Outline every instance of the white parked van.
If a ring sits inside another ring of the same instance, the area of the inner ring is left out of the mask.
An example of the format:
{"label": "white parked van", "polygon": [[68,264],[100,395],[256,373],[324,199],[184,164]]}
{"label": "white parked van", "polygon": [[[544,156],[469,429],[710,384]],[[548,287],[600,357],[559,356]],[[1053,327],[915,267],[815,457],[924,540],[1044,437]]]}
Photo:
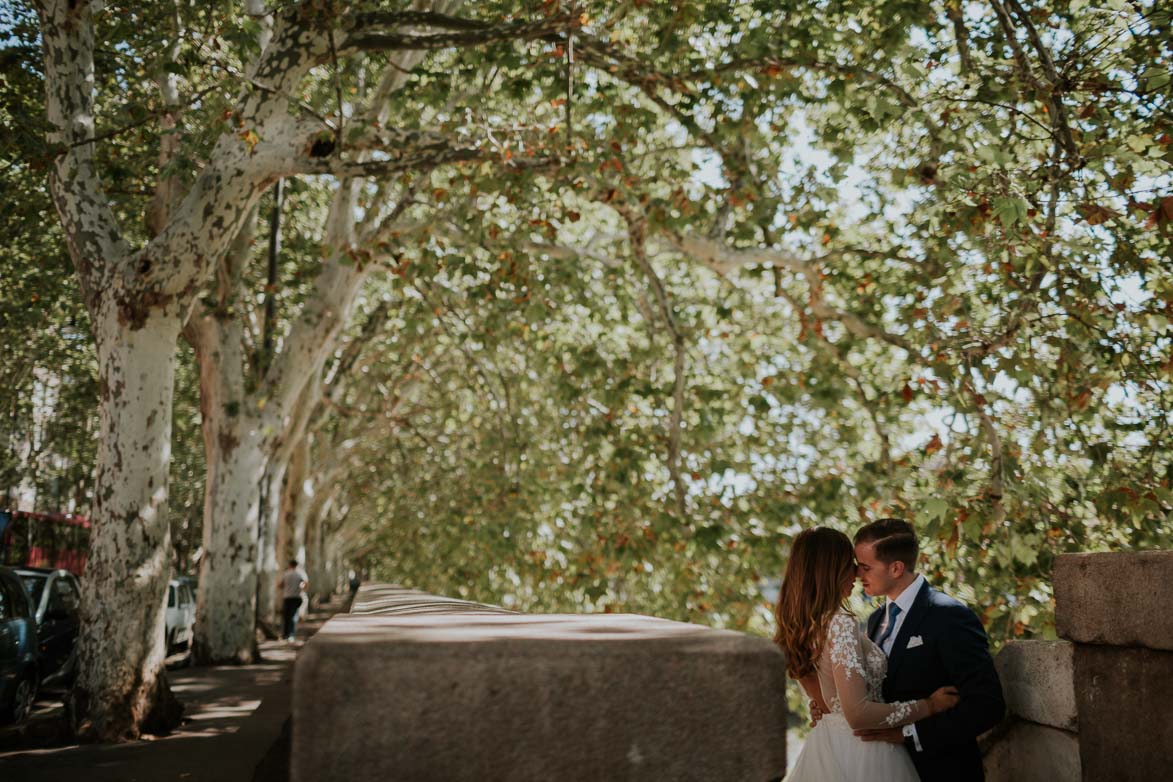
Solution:
{"label": "white parked van", "polygon": [[194,627],[196,611],[195,597],[188,582],[173,579],[169,582],[167,604],[165,615],[166,647],[169,654],[174,650],[189,648],[194,636]]}

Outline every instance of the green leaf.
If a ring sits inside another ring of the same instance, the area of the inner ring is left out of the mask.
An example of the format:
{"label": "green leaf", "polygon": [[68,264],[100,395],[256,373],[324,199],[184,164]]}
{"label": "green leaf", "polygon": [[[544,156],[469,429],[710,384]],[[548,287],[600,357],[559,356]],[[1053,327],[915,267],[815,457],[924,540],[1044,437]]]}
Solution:
{"label": "green leaf", "polygon": [[1029,207],[1026,201],[1020,198],[1006,197],[994,198],[994,211],[1004,228],[1009,228],[1021,221],[1025,221]]}
{"label": "green leaf", "polygon": [[932,520],[938,520],[943,518],[950,506],[946,500],[934,497],[925,500],[917,519],[922,523],[927,523]]}

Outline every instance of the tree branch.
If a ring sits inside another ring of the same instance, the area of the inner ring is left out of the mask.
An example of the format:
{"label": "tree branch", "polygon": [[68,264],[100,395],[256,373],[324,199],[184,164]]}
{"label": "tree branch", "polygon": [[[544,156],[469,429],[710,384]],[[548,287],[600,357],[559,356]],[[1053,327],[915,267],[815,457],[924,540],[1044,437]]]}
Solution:
{"label": "tree branch", "polygon": [[327,219],[325,243],[330,257],[314,280],[313,292],[309,295],[284,344],[281,353],[275,357],[264,376],[263,385],[271,396],[267,409],[274,418],[282,418],[287,415],[307,379],[319,372],[327,356],[332,350],[338,335],[347,323],[360,285],[369,271],[346,256],[355,245],[353,213],[359,182],[348,180],[341,183]]}
{"label": "tree branch", "polygon": [[452,163],[499,159],[505,169],[516,171],[552,169],[561,164],[557,157],[538,157],[502,159],[498,151],[490,148],[471,146],[448,146],[428,152],[419,152],[412,150],[396,152],[393,157],[384,159],[346,160],[331,157],[325,158],[303,158],[291,159],[286,169],[289,174],[318,175],[329,175],[341,178],[373,178],[393,176],[404,172],[425,170]]}
{"label": "tree branch", "polygon": [[[582,24],[578,18],[567,15],[552,16],[535,22],[512,22],[495,25],[456,18],[430,12],[373,12],[356,15],[354,23],[346,33],[343,48],[369,51],[412,50],[478,46],[499,41],[518,41],[539,39],[567,29],[575,29]],[[457,31],[442,33],[416,34],[373,29],[409,25],[425,24]]]}
{"label": "tree branch", "polygon": [[1004,465],[1003,446],[993,420],[986,410],[987,402],[982,394],[975,389],[969,379],[963,377],[961,383],[963,390],[970,396],[974,410],[979,417],[984,437],[990,447],[991,457],[990,473],[987,494],[993,508],[992,521],[1000,524],[1006,517],[1004,502]]}
{"label": "tree branch", "polygon": [[969,35],[964,19],[964,11],[961,1],[955,2],[951,1],[945,4],[946,13],[953,25],[954,29],[956,45],[961,65],[961,76],[966,76],[974,72],[974,65],[969,48]]}
{"label": "tree branch", "polygon": [[[174,208],[183,195],[183,181],[178,171],[172,170],[168,173],[169,166],[176,157],[183,141],[178,124],[180,101],[178,86],[178,75],[162,68],[156,77],[162,106],[159,158],[160,177],[150,203],[147,208],[146,222],[148,236],[158,236]],[[167,51],[166,64],[175,64],[178,60],[183,32],[178,4],[173,1],[173,24],[172,39]]]}
{"label": "tree branch", "polygon": [[[832,352],[834,358],[855,389],[871,421],[879,443],[879,460],[881,468],[886,475],[892,475],[892,462],[890,448],[890,438],[880,419],[877,401],[869,396],[863,384],[861,374],[857,368],[851,364],[840,345],[830,340],[817,328],[814,332],[819,340]],[[799,303],[783,290],[783,295],[796,310],[801,310]]]}
{"label": "tree branch", "polygon": [[686,492],[680,468],[682,432],[686,377],[686,344],[664,286],[647,256],[646,249],[647,219],[626,205],[611,205],[627,223],[632,254],[647,278],[660,309],[660,313],[672,336],[674,355],[673,407],[668,427],[669,437],[667,464],[672,481],[677,518],[682,521],[687,517]]}
{"label": "tree branch", "polygon": [[817,318],[839,322],[852,333],[859,337],[879,339],[906,351],[912,356],[920,356],[919,351],[904,337],[867,322],[855,314],[839,310],[827,304],[822,291],[823,285],[815,264],[834,256],[828,255],[807,262],[788,252],[770,248],[745,250],[729,247],[715,240],[693,236],[666,235],[669,243],[681,252],[694,258],[722,274],[750,264],[767,264],[797,272],[804,278],[809,288],[809,309]]}
{"label": "tree branch", "polygon": [[1039,98],[1046,103],[1052,125],[1051,132],[1061,138],[1070,165],[1078,166],[1080,159],[1079,150],[1072,133],[1066,109],[1060,93],[1062,83],[1051,58],[1028,15],[1016,0],[1007,0],[1015,10],[1015,15],[1023,23],[1033,47],[1038,55],[1046,79],[1045,83],[1036,76],[1018,40],[1012,19],[1000,0],[990,0],[1023,81],[1036,92]]}
{"label": "tree branch", "polygon": [[48,143],[59,150],[51,170],[49,187],[63,226],[72,259],[88,304],[92,309],[100,292],[109,284],[109,276],[118,271],[115,266],[129,255],[129,248],[121,235],[116,217],[109,206],[94,161],[94,100],[94,54],[93,3],[85,1],[46,0],[39,9],[45,77],[47,119],[51,128],[48,134]]}

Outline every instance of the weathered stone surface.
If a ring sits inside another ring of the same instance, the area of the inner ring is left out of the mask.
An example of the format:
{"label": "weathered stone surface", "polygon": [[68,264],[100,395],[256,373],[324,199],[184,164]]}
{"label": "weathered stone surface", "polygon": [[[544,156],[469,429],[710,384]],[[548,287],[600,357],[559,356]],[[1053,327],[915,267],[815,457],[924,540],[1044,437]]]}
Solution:
{"label": "weathered stone surface", "polygon": [[1139,552],[1066,554],[1057,557],[1052,577],[1056,604],[1056,625],[1059,636],[1079,643],[1145,647],[1150,649],[1173,650],[1173,614],[1166,607],[1167,597],[1173,589],[1173,550]]}
{"label": "weathered stone surface", "polygon": [[1065,641],[1016,641],[1008,644],[1000,651],[995,660],[1009,712],[1032,722],[1066,730],[1077,730],[1077,716],[1074,681],[1074,645]]}
{"label": "weathered stone surface", "polygon": [[1076,733],[1013,719],[999,733],[990,736],[985,743],[983,759],[987,782],[1078,782],[1082,779],[1079,737]]}
{"label": "weathered stone surface", "polygon": [[356,595],[349,614],[380,615],[432,614],[445,613],[478,613],[517,614],[502,607],[435,595],[390,584],[369,584],[361,587]]}
{"label": "weathered stone surface", "polygon": [[593,780],[730,780],[762,782],[781,776],[785,767],[785,668],[782,653],[764,639],[665,620],[633,615],[525,615],[484,611],[454,613],[449,602],[435,606],[444,613],[428,613],[426,596],[407,592],[399,602],[385,588],[381,597],[359,593],[358,610],[381,600],[390,614],[354,614],[331,619],[298,656],[294,680],[292,782],[399,780],[418,782]]}
{"label": "weathered stone surface", "polygon": [[1173,772],[1173,652],[1085,645],[1077,645],[1075,653],[1076,692],[1080,723],[1079,732],[1082,764],[1086,780],[1111,780],[1117,782],[1168,780]]}

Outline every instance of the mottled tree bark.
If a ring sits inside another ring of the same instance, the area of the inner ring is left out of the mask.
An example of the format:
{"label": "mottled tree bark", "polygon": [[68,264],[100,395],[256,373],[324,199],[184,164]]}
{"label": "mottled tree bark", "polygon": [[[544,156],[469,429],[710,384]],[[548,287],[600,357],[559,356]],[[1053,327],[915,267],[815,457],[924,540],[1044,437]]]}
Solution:
{"label": "mottled tree bark", "polygon": [[[565,26],[565,19],[545,18],[535,23],[471,24],[420,12],[357,14],[311,2],[288,4],[262,21],[263,48],[233,110],[235,124],[219,137],[189,189],[182,193],[176,179],[161,178],[146,217],[150,240],[135,248],[127,242],[95,167],[94,26],[95,0],[42,0],[38,8],[43,50],[49,147],[55,152],[49,184],[93,326],[99,359],[101,431],[89,566],[84,582],[85,615],[80,637],[80,675],[68,707],[79,732],[100,740],[120,740],[169,727],[175,718],[163,668],[163,615],[170,548],[165,518],[175,344],[198,293],[252,214],[259,197],[280,177],[301,173],[336,175],[342,182],[335,218],[353,230],[354,177],[422,169],[443,162],[497,154],[438,137],[385,132],[385,99],[427,49],[541,37]],[[201,387],[207,390],[205,430],[209,467],[204,556],[201,571],[197,652],[209,661],[251,658],[255,617],[259,483],[286,425],[290,407],[345,323],[363,271],[333,262],[319,280],[324,293],[307,311],[307,328],[290,333],[283,359],[266,368],[264,379],[271,407],[249,406],[237,387],[235,369],[225,372],[229,339],[219,332],[204,340]],[[402,51],[395,76],[384,78],[373,100],[375,122],[355,136],[364,140],[355,157],[319,151],[323,132],[338,137],[337,128],[290,105],[311,67],[371,49]],[[165,128],[179,128],[179,81],[167,77],[161,86]],[[161,163],[178,153],[182,142],[177,136],[162,143]],[[417,34],[430,24],[459,32],[435,35]],[[392,148],[394,160],[371,160],[369,153]],[[352,234],[332,246],[340,254],[354,245]],[[259,15],[263,6],[251,2],[248,10]]]}
{"label": "mottled tree bark", "polygon": [[262,549],[259,565],[259,587],[258,621],[275,625],[281,615],[283,596],[277,586],[281,571],[293,559],[305,565],[307,561],[303,537],[299,538],[293,528],[298,513],[302,510],[301,493],[305,489],[304,466],[309,447],[308,425],[320,399],[321,382],[318,373],[309,379],[297,401],[283,440],[271,458],[266,480],[270,494],[266,511],[268,518],[262,520],[268,532],[262,536]]}
{"label": "mottled tree bark", "polygon": [[245,375],[246,359],[239,285],[255,231],[255,215],[251,215],[218,266],[212,308],[192,314],[183,332],[194,348],[200,372],[200,402],[206,464],[202,546],[193,655],[201,663],[249,663],[257,657],[252,618],[256,600],[255,561],[257,549],[258,510],[253,495],[264,469],[261,426],[254,409],[248,406]]}
{"label": "mottled tree bark", "polygon": [[179,320],[173,312],[162,312],[139,329],[125,330],[110,296],[102,298],[94,322],[99,355],[100,425],[91,545],[82,587],[82,629],[77,646],[82,664],[67,706],[77,733],[84,737],[129,741],[143,731],[164,732],[176,723],[181,709],[168,689],[164,666],[164,612],[169,575],[170,533],[166,517],[167,471],[170,455],[171,411],[175,365],[174,349]]}
{"label": "mottled tree bark", "polygon": [[[297,143],[284,101],[247,94],[239,107],[248,121],[272,124],[274,144],[249,151],[232,132],[221,137],[193,186],[171,214],[152,208],[151,229],[155,236],[140,249],[129,246],[106,197],[94,161],[94,4],[85,0],[46,0],[39,9],[44,59],[49,144],[56,150],[49,185],[91,319],[99,364],[101,430],[97,456],[91,547],[83,587],[83,619],[78,642],[80,669],[66,706],[76,733],[85,738],[112,741],[132,739],[144,732],[164,732],[177,723],[179,709],[167,686],[164,666],[164,609],[171,548],[166,510],[176,340],[204,276],[236,235],[257,198],[290,161],[288,149]],[[284,32],[285,49],[270,47],[265,58],[271,72],[295,83],[327,50],[290,28],[297,16],[291,16]]]}
{"label": "mottled tree bark", "polygon": [[[204,418],[207,466],[204,543],[208,556],[202,561],[195,650],[199,661],[211,663],[251,661],[257,621],[276,625],[281,599],[275,584],[289,558],[279,554],[282,485],[290,448],[304,436],[306,420],[320,395],[320,370],[347,323],[368,270],[350,262],[346,254],[357,245],[383,238],[385,226],[375,222],[367,235],[360,235],[355,217],[360,181],[346,178],[339,185],[329,212],[325,241],[328,257],[309,297],[276,355],[251,358],[244,352],[242,330],[218,327],[224,313],[200,317],[209,325],[198,339],[215,343],[197,352],[203,375],[230,379],[231,396],[218,405],[207,404]],[[424,51],[408,51],[398,56],[398,66],[384,74],[360,120],[380,126],[387,121],[387,98],[407,83],[407,73],[423,59]],[[230,285],[221,298],[240,300],[246,295],[237,266],[225,271]],[[250,393],[244,390],[250,370],[257,378]],[[224,403],[237,411],[230,421],[224,416]],[[261,502],[262,487],[268,494],[264,509]],[[206,361],[218,365],[204,369]],[[244,564],[250,553],[252,566]],[[212,425],[207,416],[218,417]]]}
{"label": "mottled tree bark", "polygon": [[316,489],[308,473],[311,447],[310,438],[305,437],[298,443],[291,457],[282,504],[282,521],[279,530],[278,546],[282,556],[286,558],[296,558],[303,561],[306,555],[306,532]]}
{"label": "mottled tree bark", "polygon": [[281,614],[278,602],[282,600],[282,594],[278,582],[283,566],[288,564],[290,558],[282,556],[279,550],[281,531],[281,505],[287,465],[277,459],[270,459],[261,483],[260,522],[259,545],[257,567],[257,589],[256,622],[258,629],[268,638],[279,638]]}
{"label": "mottled tree bark", "polygon": [[[275,601],[275,582],[280,570],[276,546],[278,507],[287,454],[285,444],[296,436],[297,403],[308,382],[315,378],[347,320],[366,274],[362,269],[342,264],[337,256],[325,265],[298,320],[261,380],[249,389],[245,380],[255,364],[246,353],[241,315],[223,316],[228,302],[244,297],[237,266],[228,258],[223,276],[229,281],[219,310],[194,317],[189,332],[200,366],[207,471],[204,524],[204,556],[201,567],[195,646],[196,660],[203,663],[245,663],[255,658],[255,634],[257,614],[267,621],[273,618],[268,609]],[[338,222],[353,209],[354,183],[344,184],[347,194],[335,199]],[[260,517],[262,484],[267,486],[272,501],[263,524]],[[341,247],[351,246],[343,229]]]}

